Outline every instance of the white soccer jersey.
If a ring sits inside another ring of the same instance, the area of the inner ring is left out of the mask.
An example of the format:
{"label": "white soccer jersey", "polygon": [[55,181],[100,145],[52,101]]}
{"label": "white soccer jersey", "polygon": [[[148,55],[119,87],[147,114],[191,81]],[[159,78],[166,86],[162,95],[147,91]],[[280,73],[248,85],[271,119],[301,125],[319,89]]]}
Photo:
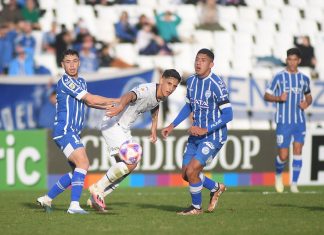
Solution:
{"label": "white soccer jersey", "polygon": [[106,116],[103,119],[101,127],[102,133],[109,147],[110,154],[113,155],[117,153],[120,145],[124,142],[131,139],[130,129],[132,125],[138,117],[147,111],[150,111],[159,105],[159,101],[157,99],[157,83],[145,83],[147,84],[142,84],[130,90],[135,93],[137,97],[135,101],[129,104],[125,107],[124,111],[115,117],[110,118]]}
{"label": "white soccer jersey", "polygon": [[[129,104],[115,119],[119,124],[121,126],[125,129],[130,129],[132,125],[136,120],[137,118],[147,111],[149,111],[153,109],[159,105],[159,101],[158,101],[156,96],[157,88],[157,84],[155,83],[145,83],[147,84],[142,84],[132,89],[131,91],[135,93],[137,97],[135,101]],[[103,124],[104,127],[106,121],[110,118],[104,117]]]}

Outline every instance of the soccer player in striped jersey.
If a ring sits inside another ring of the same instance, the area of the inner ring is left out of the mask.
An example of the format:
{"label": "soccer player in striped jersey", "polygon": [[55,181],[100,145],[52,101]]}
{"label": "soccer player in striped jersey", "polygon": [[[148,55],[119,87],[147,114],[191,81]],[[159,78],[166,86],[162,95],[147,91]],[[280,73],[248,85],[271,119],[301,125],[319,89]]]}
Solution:
{"label": "soccer player in striped jersey", "polygon": [[228,91],[224,82],[219,76],[211,72],[211,69],[214,65],[214,53],[208,49],[202,49],[198,51],[195,60],[195,74],[188,78],[187,83],[187,88],[186,103],[173,122],[167,127],[162,130],[162,135],[165,139],[173,130],[179,124],[192,113],[193,117],[193,122],[188,132],[190,134],[183,158],[182,167],[182,173],[183,179],[189,182],[189,187],[192,203],[190,207],[178,213],[181,215],[194,215],[202,213],[202,191],[203,187],[207,188],[210,192],[210,200],[207,211],[212,212],[217,204],[220,196],[226,189],[225,185],[214,181],[203,174],[202,171],[206,164],[214,158],[227,140],[227,123],[232,120],[233,116],[232,108],[228,95]]}
{"label": "soccer player in striped jersey", "polygon": [[157,130],[159,106],[162,101],[163,101],[175,91],[181,80],[180,74],[175,69],[166,69],[163,73],[159,84],[153,83],[148,83],[142,84],[132,89],[121,97],[118,105],[109,108],[107,112],[107,117],[103,118],[101,129],[104,138],[109,148],[109,154],[116,159],[116,163],[111,166],[103,177],[94,184],[89,187],[90,197],[87,203],[96,209],[101,212],[106,212],[105,207],[104,197],[116,189],[119,183],[133,171],[137,167],[137,162],[132,164],[127,163],[119,158],[119,148],[124,142],[132,140],[131,130],[130,129],[133,123],[145,112],[150,111],[152,117],[151,134],[150,138],[152,143],[157,142]]}
{"label": "soccer player in striped jersey", "polygon": [[86,109],[85,106],[101,109],[107,109],[109,105],[116,102],[116,99],[111,99],[91,94],[87,90],[87,85],[84,79],[78,76],[78,70],[80,66],[80,62],[78,52],[73,50],[67,50],[63,55],[61,64],[65,72],[57,84],[56,89],[57,97],[56,114],[53,133],[53,138],[57,145],[63,152],[66,157],[68,162],[72,169],[72,172],[67,173],[61,177],[58,181],[49,191],[46,195],[38,198],[37,201],[48,213],[51,209],[51,201],[71,185],[71,202],[67,212],[71,214],[86,214],[87,212],[80,207],[79,202],[83,187],[84,181],[89,165],[89,161],[86,153],[85,148],[80,139],[80,134],[83,127]]}
{"label": "soccer player in striped jersey", "polygon": [[287,50],[286,69],[276,74],[266,91],[264,97],[266,101],[272,102],[276,102],[276,114],[275,121],[277,125],[276,131],[276,135],[278,151],[278,155],[275,160],[276,173],[275,180],[275,190],[280,193],[284,191],[284,186],[282,180],[282,173],[289,156],[289,147],[293,138],[293,154],[292,169],[293,167],[292,183],[290,187],[291,192],[298,193],[297,183],[302,165],[302,151],[306,129],[306,120],[304,110],[310,106],[312,102],[312,99],[310,87],[310,79],[302,73],[298,71],[298,66],[301,61],[301,54],[298,48],[292,48]]}

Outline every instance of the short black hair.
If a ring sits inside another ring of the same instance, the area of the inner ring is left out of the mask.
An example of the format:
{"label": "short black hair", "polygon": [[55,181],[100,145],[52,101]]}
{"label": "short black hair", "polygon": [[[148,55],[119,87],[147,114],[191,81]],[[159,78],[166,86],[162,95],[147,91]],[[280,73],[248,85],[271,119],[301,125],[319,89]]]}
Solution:
{"label": "short black hair", "polygon": [[295,55],[299,57],[300,59],[301,57],[301,51],[297,48],[291,48],[287,50],[287,57],[291,55]]}
{"label": "short black hair", "polygon": [[162,77],[164,78],[168,78],[172,77],[178,80],[180,84],[181,80],[181,77],[179,73],[178,74],[177,70],[173,69],[167,69],[163,72]]}
{"label": "short black hair", "polygon": [[200,54],[204,54],[208,56],[213,62],[214,60],[214,54],[210,49],[204,48],[202,49],[200,49],[197,54],[197,55]]}
{"label": "short black hair", "polygon": [[61,61],[63,61],[65,57],[65,56],[70,55],[76,55],[79,59],[79,55],[78,51],[71,49],[67,49],[62,55]]}

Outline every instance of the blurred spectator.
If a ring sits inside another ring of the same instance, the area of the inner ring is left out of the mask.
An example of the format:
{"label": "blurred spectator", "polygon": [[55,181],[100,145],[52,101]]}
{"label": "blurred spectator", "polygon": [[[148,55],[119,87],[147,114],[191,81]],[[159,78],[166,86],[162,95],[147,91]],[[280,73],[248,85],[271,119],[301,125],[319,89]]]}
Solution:
{"label": "blurred spectator", "polygon": [[16,46],[18,44],[24,47],[26,53],[33,58],[34,56],[36,44],[36,40],[32,34],[32,24],[29,22],[20,22],[22,27],[22,32],[16,37],[15,42]]}
{"label": "blurred spectator", "polygon": [[66,30],[64,26],[62,26],[62,32],[56,36],[55,44],[56,52],[56,58],[57,66],[60,67],[61,67],[61,61],[63,53],[63,52],[69,48],[72,48],[73,37],[71,32]]}
{"label": "blurred spectator", "polygon": [[247,6],[247,5],[244,0],[218,0],[218,2],[220,5],[233,6]]}
{"label": "blurred spectator", "polygon": [[94,72],[98,70],[99,66],[99,62],[97,57],[96,50],[94,47],[94,43],[93,39],[91,35],[88,35],[84,37],[81,50],[79,54],[80,58],[80,61],[81,65],[79,69],[80,73],[85,73]]}
{"label": "blurred spectator", "polygon": [[314,49],[310,42],[310,38],[307,36],[301,36],[299,37],[294,37],[294,43],[297,48],[301,51],[301,62],[299,66],[303,66],[312,68],[314,69],[316,65],[316,60],[314,52]]}
{"label": "blurred spectator", "polygon": [[181,18],[177,15],[168,10],[169,11],[163,12],[165,13],[157,14],[155,10],[154,12],[155,14],[156,26],[158,30],[159,35],[162,37],[165,42],[180,42],[177,31],[177,27],[180,23],[181,22]]}
{"label": "blurred spectator", "polygon": [[127,42],[134,43],[136,39],[136,36],[137,32],[136,28],[129,23],[128,14],[126,11],[123,11],[120,16],[120,20],[114,25],[115,27],[116,35],[120,41],[121,42]]}
{"label": "blurred spectator", "polygon": [[139,54],[143,55],[147,55],[168,54],[168,55],[172,54],[171,50],[169,49],[167,45],[162,38],[156,35],[152,32],[152,28],[151,24],[144,24],[144,25],[137,35],[136,45],[139,51]]}
{"label": "blurred spectator", "polygon": [[39,19],[41,16],[41,12],[39,8],[37,8],[34,0],[26,0],[25,6],[22,9],[22,15],[25,21],[27,21],[31,23],[32,24],[32,28],[35,29],[39,30],[40,28]]}
{"label": "blurred spectator", "polygon": [[118,4],[137,4],[137,0],[115,0],[115,3]]}
{"label": "blurred spectator", "polygon": [[42,51],[44,52],[51,53],[55,53],[55,47],[57,31],[57,24],[56,22],[52,22],[50,31],[46,32],[43,34],[42,43]]}
{"label": "blurred spectator", "polygon": [[39,112],[37,127],[38,125],[38,128],[47,128],[52,129],[54,123],[56,112],[56,92],[54,87],[49,87],[43,98],[43,102]]}
{"label": "blurred spectator", "polygon": [[122,58],[118,58],[112,55],[111,55],[110,51],[112,50],[110,46],[111,45],[104,45],[101,50],[100,53],[100,67],[110,67],[123,68],[127,68],[136,67],[133,65],[129,64],[121,59]]}
{"label": "blurred spectator", "polygon": [[10,62],[9,67],[8,75],[11,76],[20,76],[18,75],[25,76],[32,75],[34,74],[33,61],[32,57],[28,56],[28,53],[27,55],[23,46],[17,45],[16,48],[15,53],[16,51],[16,57]]}
{"label": "blurred spectator", "polygon": [[224,28],[219,24],[218,19],[218,12],[216,0],[207,0],[203,1],[200,1],[197,6],[199,19],[199,24],[198,29],[209,30],[213,30],[211,31],[218,30],[224,30]]}
{"label": "blurred spectator", "polygon": [[10,22],[17,23],[22,20],[23,20],[23,17],[21,11],[18,7],[16,1],[17,0],[10,0],[8,4],[4,6],[2,11],[0,11],[0,21],[1,23],[5,23]]}
{"label": "blurred spectator", "polygon": [[147,24],[151,24],[152,28],[152,32],[157,35],[158,33],[158,31],[156,27],[152,21],[153,20],[150,20],[145,14],[141,14],[143,15],[140,15],[138,22],[135,26],[136,30],[138,31],[142,29],[143,25]]}
{"label": "blurred spectator", "polygon": [[13,57],[13,51],[14,53],[13,47],[14,49],[12,41],[10,37],[9,30],[8,26],[5,24],[1,24],[0,27],[0,70],[0,74],[7,74],[8,70],[9,64]]}

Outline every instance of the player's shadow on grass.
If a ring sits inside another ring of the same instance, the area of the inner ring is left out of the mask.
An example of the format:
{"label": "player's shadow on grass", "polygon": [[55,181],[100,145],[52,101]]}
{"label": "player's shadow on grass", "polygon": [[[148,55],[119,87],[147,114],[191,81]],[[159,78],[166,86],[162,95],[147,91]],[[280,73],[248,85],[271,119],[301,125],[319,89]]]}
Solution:
{"label": "player's shadow on grass", "polygon": [[[21,203],[23,207],[31,209],[38,209],[43,212],[44,211],[42,207],[36,204],[38,203],[34,202],[36,203],[28,202],[24,202],[22,203]],[[68,206],[68,204],[65,208],[63,205],[55,205],[57,206],[52,206],[53,210],[58,211],[66,211]]]}
{"label": "player's shadow on grass", "polygon": [[310,206],[304,205],[306,206],[301,205],[287,204],[272,204],[272,206],[277,207],[282,207],[280,208],[285,207],[295,208],[306,209],[312,211],[324,211],[324,207],[320,206]]}
{"label": "player's shadow on grass", "polygon": [[172,205],[162,205],[150,204],[147,203],[143,204],[137,204],[138,207],[148,209],[146,208],[151,208],[161,210],[168,211],[172,212],[179,211],[183,210],[185,208],[181,207]]}

